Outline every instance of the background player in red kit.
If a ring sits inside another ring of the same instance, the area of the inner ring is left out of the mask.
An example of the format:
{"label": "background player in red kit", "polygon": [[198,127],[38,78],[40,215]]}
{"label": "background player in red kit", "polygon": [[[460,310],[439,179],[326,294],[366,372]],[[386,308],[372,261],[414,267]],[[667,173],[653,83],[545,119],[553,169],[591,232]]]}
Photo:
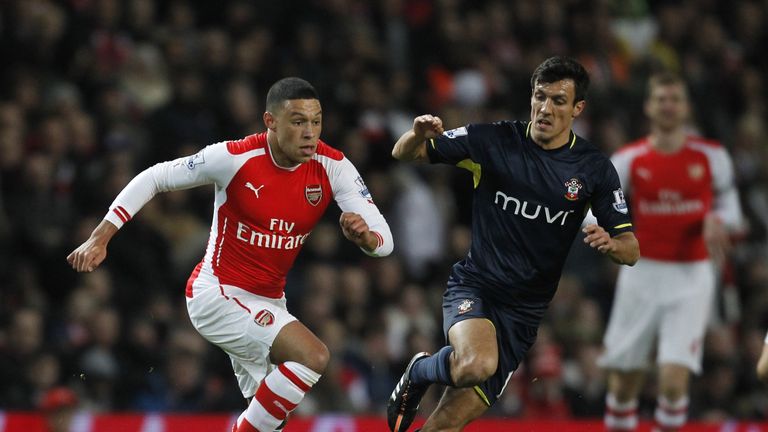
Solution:
{"label": "background player in red kit", "polygon": [[716,142],[689,135],[687,124],[690,111],[686,86],[679,77],[666,73],[650,77],[644,110],[650,121],[650,135],[624,147],[612,157],[624,190],[629,194],[637,238],[642,245],[642,257],[634,267],[621,267],[616,295],[604,342],[606,350],[599,364],[609,370],[605,422],[609,431],[628,431],[637,428],[637,399],[642,387],[645,367],[654,342],[658,338],[659,391],[655,413],[656,431],[677,431],[687,420],[689,373],[701,373],[702,344],[716,286],[714,264],[722,263],[728,248],[728,230],[740,226],[741,215],[737,192],[734,185],[732,164],[727,152]]}
{"label": "background player in red kit", "polygon": [[235,374],[244,397],[253,399],[233,430],[240,432],[270,432],[282,427],[288,414],[319,379],[328,362],[329,350],[317,337],[286,310],[284,291],[286,276],[303,244],[333,198],[342,210],[340,223],[344,236],[372,256],[386,256],[394,249],[390,230],[354,166],[344,155],[320,140],[322,109],[315,89],[306,81],[296,78],[284,78],[270,88],[263,117],[267,132],[208,146],[195,155],[155,165],[136,176],[115,199],[104,219],[87,240],[66,258],[78,272],[92,272],[106,257],[108,243],[114,234],[157,193],[210,184],[215,184],[214,215],[205,255],[190,276],[186,289],[188,311],[193,324],[203,337],[220,347],[230,356]]}

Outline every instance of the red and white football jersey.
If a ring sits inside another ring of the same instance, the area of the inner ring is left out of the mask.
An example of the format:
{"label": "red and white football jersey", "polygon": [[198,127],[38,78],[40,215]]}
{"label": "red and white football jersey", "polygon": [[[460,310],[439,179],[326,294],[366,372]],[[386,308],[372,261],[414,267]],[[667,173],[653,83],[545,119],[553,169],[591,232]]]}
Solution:
{"label": "red and white football jersey", "polygon": [[706,259],[708,254],[703,235],[703,220],[708,213],[715,212],[728,227],[735,229],[741,224],[741,215],[738,196],[734,183],[732,163],[728,153],[719,143],[690,135],[681,149],[673,153],[662,153],[653,148],[647,137],[629,144],[615,153],[611,159],[617,170],[624,190],[629,196],[636,236],[641,246],[642,257],[668,261],[694,261]]}
{"label": "red and white football jersey", "polygon": [[281,168],[274,161],[264,132],[236,141],[223,142],[207,146],[195,155],[157,164],[136,176],[116,198],[105,218],[119,228],[143,207],[156,193],[190,188],[207,184],[215,184],[215,197],[211,231],[204,258],[194,270],[187,287],[187,296],[192,296],[192,281],[202,275],[221,284],[236,286],[258,295],[273,298],[282,297],[287,274],[300,250],[333,198],[342,211],[360,214],[378,238],[378,246],[369,256],[386,256],[394,249],[389,226],[376,206],[366,186],[353,164],[340,152],[320,141],[315,155],[307,162],[291,168]]}

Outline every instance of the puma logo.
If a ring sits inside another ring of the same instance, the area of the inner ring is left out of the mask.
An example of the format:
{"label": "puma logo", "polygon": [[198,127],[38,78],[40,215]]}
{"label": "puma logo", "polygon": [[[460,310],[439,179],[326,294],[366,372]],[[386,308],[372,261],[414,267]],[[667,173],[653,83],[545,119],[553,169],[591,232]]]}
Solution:
{"label": "puma logo", "polygon": [[245,185],[245,187],[251,190],[255,193],[256,197],[259,198],[259,190],[264,187],[264,185],[260,185],[258,188],[254,187],[252,183],[248,182]]}

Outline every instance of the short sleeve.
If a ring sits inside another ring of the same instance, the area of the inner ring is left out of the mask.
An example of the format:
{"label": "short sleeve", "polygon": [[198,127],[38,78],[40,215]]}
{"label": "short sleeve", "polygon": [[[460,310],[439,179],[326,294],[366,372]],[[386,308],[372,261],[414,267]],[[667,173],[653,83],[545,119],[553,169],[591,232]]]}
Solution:
{"label": "short sleeve", "polygon": [[613,164],[607,159],[605,159],[600,170],[596,174],[598,182],[591,200],[591,208],[593,213],[596,217],[599,224],[613,237],[624,232],[633,230],[632,221],[617,172]]}
{"label": "short sleeve", "polygon": [[427,153],[431,163],[442,163],[455,165],[467,159],[471,159],[475,162],[480,163],[480,149],[475,145],[473,145],[473,136],[477,129],[471,125],[469,125],[446,131],[438,137],[427,140]]}

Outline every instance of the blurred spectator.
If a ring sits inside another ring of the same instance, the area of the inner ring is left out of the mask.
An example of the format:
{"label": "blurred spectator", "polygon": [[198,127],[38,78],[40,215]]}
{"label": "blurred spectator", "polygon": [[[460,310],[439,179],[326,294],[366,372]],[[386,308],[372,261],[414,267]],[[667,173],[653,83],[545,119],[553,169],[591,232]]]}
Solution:
{"label": "blurred spectator", "polygon": [[[16,311],[13,315],[5,333],[6,337],[6,342],[3,352],[0,356],[0,379],[3,383],[0,392],[0,406],[18,409],[32,409],[35,405],[34,385],[32,379],[32,374],[36,357],[44,342],[43,335],[44,318],[41,311],[29,308],[23,308]],[[33,364],[32,370],[27,369]]]}
{"label": "blurred spectator", "polygon": [[74,416],[79,404],[77,396],[73,391],[66,387],[55,387],[44,394],[40,402],[39,407],[45,416],[45,420],[46,432],[71,432],[73,427],[73,423]]}

